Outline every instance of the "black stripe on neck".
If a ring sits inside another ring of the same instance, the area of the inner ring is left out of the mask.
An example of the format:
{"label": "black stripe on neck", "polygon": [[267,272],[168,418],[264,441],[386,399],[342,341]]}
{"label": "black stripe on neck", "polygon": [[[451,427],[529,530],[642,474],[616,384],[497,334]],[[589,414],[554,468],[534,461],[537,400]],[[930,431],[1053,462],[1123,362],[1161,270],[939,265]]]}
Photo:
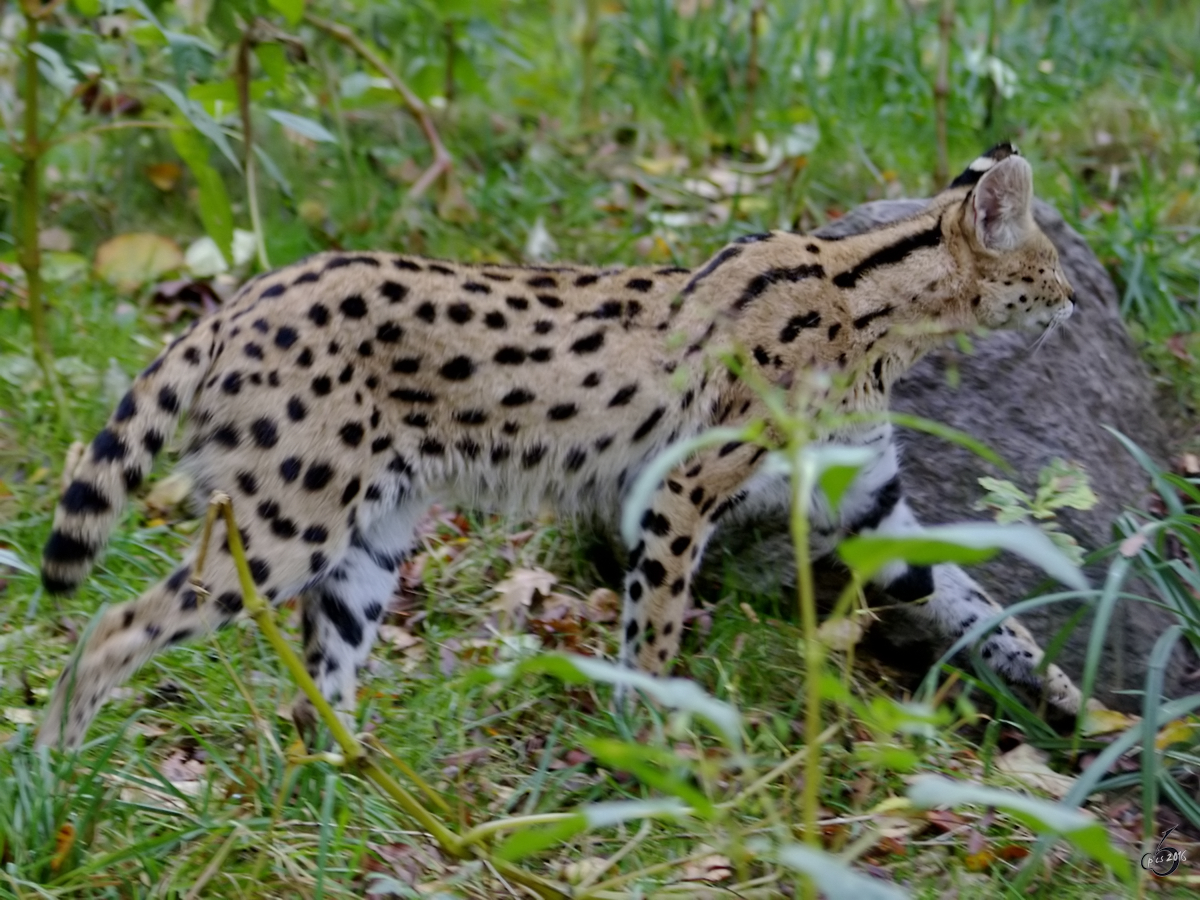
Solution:
{"label": "black stripe on neck", "polygon": [[921,249],[939,246],[942,240],[942,220],[939,215],[938,221],[929,229],[908,236],[875,252],[851,269],[836,275],[832,281],[837,287],[848,289],[853,287],[862,276],[873,269],[902,262],[907,256]]}

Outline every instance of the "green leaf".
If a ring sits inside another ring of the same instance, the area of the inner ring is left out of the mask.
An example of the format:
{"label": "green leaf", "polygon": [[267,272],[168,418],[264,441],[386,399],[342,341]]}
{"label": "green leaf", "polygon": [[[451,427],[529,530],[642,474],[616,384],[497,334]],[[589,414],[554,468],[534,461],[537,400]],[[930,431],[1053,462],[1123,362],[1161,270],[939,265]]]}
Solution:
{"label": "green leaf", "polygon": [[15,552],[5,549],[0,549],[0,565],[7,566],[28,574],[37,574],[37,569],[22,560]]}
{"label": "green leaf", "polygon": [[313,120],[283,110],[270,109],[266,110],[268,116],[269,116],[287,128],[305,137],[318,142],[337,143],[335,136],[319,123]]}
{"label": "green leaf", "polygon": [[1039,528],[1026,525],[999,525],[987,523],[962,523],[958,525],[923,528],[899,535],[872,534],[855,536],[844,541],[838,547],[839,556],[867,580],[889,562],[898,561],[924,565],[946,562],[970,564],[986,561],[1002,549],[1020,555],[1063,583],[1079,590],[1086,590],[1088,585],[1081,572]]}
{"label": "green leaf", "polygon": [[73,4],[80,13],[85,16],[92,17],[99,16],[102,12],[102,5],[100,0],[73,0]]}
{"label": "green leaf", "polygon": [[789,868],[807,875],[828,900],[907,900],[908,894],[899,888],[883,881],[854,871],[838,857],[826,852],[798,844],[787,844],[778,849],[776,856],[779,863]]}
{"label": "green leaf", "polygon": [[290,26],[296,26],[301,20],[303,16],[305,8],[305,0],[268,0],[271,7],[282,14],[285,18]]}
{"label": "green leaf", "polygon": [[565,842],[588,828],[587,817],[581,812],[569,818],[546,825],[528,826],[515,830],[505,840],[496,847],[494,854],[496,858],[510,862],[515,862],[525,857]]}
{"label": "green leaf", "polygon": [[255,46],[254,51],[260,65],[267,76],[276,86],[281,86],[287,81],[288,67],[286,52],[280,43],[260,43]]}
{"label": "green leaf", "polygon": [[1112,845],[1102,824],[1076,808],[974,783],[956,781],[936,775],[925,775],[915,780],[909,790],[909,797],[916,806],[924,808],[969,804],[997,807],[1039,833],[1051,832],[1060,835],[1088,856],[1108,866],[1123,880],[1129,881],[1130,871],[1126,856]]}
{"label": "green leaf", "polygon": [[831,510],[836,510],[842,498],[860,470],[874,460],[878,454],[870,448],[833,445],[815,445],[804,448],[800,453],[813,462],[820,487],[828,502]]}
{"label": "green leaf", "polygon": [[889,411],[887,415],[888,420],[896,425],[927,433],[959,445],[1008,472],[1014,471],[1011,465],[995,451],[985,444],[967,433],[941,423],[921,417],[908,414]]}
{"label": "green leaf", "polygon": [[681,758],[670,750],[610,739],[592,738],[583,742],[589,752],[606,767],[628,772],[633,775],[643,784],[652,788],[657,792],[675,797],[687,805],[700,817],[711,818],[714,811],[709,798],[681,773]]}
{"label": "green leaf", "polygon": [[210,140],[232,164],[236,171],[241,172],[242,168],[240,163],[225,135],[216,121],[197,103],[188,99],[174,86],[165,82],[153,81],[154,85],[175,104],[180,111],[196,129],[200,133]]}
{"label": "green leaf", "polygon": [[234,227],[231,204],[222,179],[219,174],[208,162],[207,148],[195,131],[176,129],[171,132],[172,144],[192,173],[197,183],[199,200],[199,213],[206,232],[214,241],[228,264],[233,264],[232,246]]}
{"label": "green leaf", "polygon": [[689,814],[689,809],[673,797],[659,800],[603,802],[583,807],[570,817],[548,825],[532,825],[516,830],[495,849],[495,856],[506,861],[513,862],[531,854],[561,843],[586,830],[610,827],[632,820],[650,818],[678,818]]}
{"label": "green leaf", "polygon": [[660,678],[597,659],[567,654],[542,654],[515,664],[494,665],[487,673],[490,678],[507,678],[527,673],[552,675],[567,683],[599,682],[641,691],[663,705],[700,716],[721,731],[731,746],[741,749],[741,720],[736,708],[707,694],[694,682],[681,678]]}
{"label": "green leaf", "polygon": [[77,78],[59,52],[46,44],[39,42],[35,42],[30,44],[28,49],[39,58],[38,68],[44,78],[48,82],[60,92],[69,95],[74,89],[77,83]]}

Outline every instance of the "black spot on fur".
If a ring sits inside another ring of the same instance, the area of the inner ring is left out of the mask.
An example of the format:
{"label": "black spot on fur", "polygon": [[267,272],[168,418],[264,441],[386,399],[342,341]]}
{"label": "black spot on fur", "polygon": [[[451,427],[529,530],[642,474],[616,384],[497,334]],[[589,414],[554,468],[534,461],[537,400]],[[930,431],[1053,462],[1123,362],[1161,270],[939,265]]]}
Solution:
{"label": "black spot on fur", "polygon": [[391,368],[392,372],[398,374],[412,374],[418,372],[420,361],[420,357],[404,357],[395,359],[392,363]]}
{"label": "black spot on fur", "polygon": [[638,389],[638,384],[634,383],[623,387],[614,394],[608,405],[610,407],[617,407],[627,405]]}
{"label": "black spot on fur", "polygon": [[527,404],[535,400],[535,395],[528,391],[523,389],[518,388],[512,390],[500,399],[503,406],[510,407],[515,407]]}
{"label": "black spot on fur", "polygon": [[853,324],[855,328],[860,330],[865,328],[873,321],[878,318],[889,315],[894,309],[894,305],[888,304],[881,308],[870,312],[854,319]]}
{"label": "black spot on fur", "polygon": [[665,412],[665,407],[658,407],[643,421],[634,434],[632,440],[636,442],[644,438],[651,432],[661,419]]}
{"label": "black spot on fur", "polygon": [[682,555],[691,544],[691,536],[683,535],[674,539],[670,545],[670,549],[673,555],[678,556]]}
{"label": "black spot on fur", "polygon": [[398,342],[403,337],[403,330],[399,325],[392,321],[388,321],[378,326],[376,333],[376,339],[382,343],[387,343],[389,344]]}
{"label": "black spot on fur", "polygon": [[305,488],[311,491],[317,491],[323,489],[333,477],[334,472],[331,466],[323,462],[311,464],[308,468],[305,474],[303,483]]}
{"label": "black spot on fur", "polygon": [[462,381],[471,377],[475,370],[475,364],[469,357],[461,355],[450,360],[441,367],[440,373],[443,378],[453,381]]}
{"label": "black spot on fur", "polygon": [[281,462],[280,467],[280,473],[285,482],[290,484],[296,480],[300,475],[302,468],[302,462],[298,457],[290,456]]}
{"label": "black spot on fur", "polygon": [[538,288],[552,288],[557,287],[557,282],[554,277],[547,275],[540,275],[529,278],[526,283],[531,287]]}
{"label": "black spot on fur", "polygon": [[636,278],[630,280],[626,283],[625,287],[632,290],[643,293],[647,292],[653,288],[653,280],[644,278]]}
{"label": "black spot on fur", "polygon": [[332,384],[331,379],[327,376],[320,376],[312,380],[311,386],[314,393],[318,396],[324,396],[329,394],[332,389]]}
{"label": "black spot on fur", "polygon": [[586,461],[587,457],[586,451],[578,447],[574,447],[567,454],[564,461],[564,469],[569,472],[575,472],[582,468]]}
{"label": "black spot on fur", "polygon": [[390,281],[385,281],[380,288],[381,294],[388,300],[391,305],[402,301],[408,295],[408,288],[402,284]]}
{"label": "black spot on fur", "polygon": [[161,450],[165,440],[162,434],[155,430],[148,430],[143,437],[143,446],[151,455],[155,455]]}
{"label": "black spot on fur", "polygon": [[417,403],[432,403],[436,402],[436,396],[427,391],[403,388],[390,391],[389,397],[406,402]]}
{"label": "black spot on fur", "polygon": [[540,335],[548,334],[554,327],[554,323],[548,320],[539,320],[534,325],[533,331]]}
{"label": "black spot on fur", "polygon": [[825,274],[824,268],[818,264],[800,265],[793,267],[782,267],[771,269],[752,278],[732,306],[735,311],[741,311],[774,284],[788,282],[792,283],[811,278],[823,278]]}
{"label": "black spot on fur", "polygon": [[248,566],[255,584],[259,586],[263,585],[270,577],[271,570],[269,564],[264,560],[260,558],[252,558],[248,560]]}
{"label": "black spot on fur", "polygon": [[443,443],[433,438],[427,437],[421,441],[418,449],[422,456],[442,456],[445,452],[445,447]]}
{"label": "black spot on fur", "polygon": [[301,421],[307,416],[307,409],[298,396],[292,396],[287,403],[287,410],[289,417],[292,421]]}
{"label": "black spot on fur", "polygon": [[521,348],[510,346],[504,346],[499,349],[493,357],[493,361],[502,365],[517,365],[525,362],[526,358],[526,352]]}
{"label": "black spot on fur", "polygon": [[339,432],[341,438],[343,442],[352,447],[357,447],[361,442],[365,434],[363,426],[357,422],[351,422],[344,425]]}
{"label": "black spot on fur", "polygon": [[576,340],[570,347],[571,352],[578,354],[587,354],[596,352],[603,346],[604,340],[604,330],[599,330],[587,336]]}
{"label": "black spot on fur", "polygon": [[463,410],[455,412],[453,418],[458,423],[468,425],[481,425],[487,423],[487,414],[481,410]]}
{"label": "black spot on fur", "polygon": [[327,324],[330,316],[328,308],[324,305],[320,303],[315,303],[310,308],[308,312],[308,318],[318,326],[323,326]]}
{"label": "black spot on fur", "polygon": [[458,324],[464,324],[470,321],[474,316],[474,310],[468,303],[457,303],[450,305],[447,309],[447,316],[454,322]]}
{"label": "black spot on fur", "polygon": [[572,403],[566,403],[553,406],[548,410],[548,416],[551,420],[560,421],[571,419],[577,414],[578,410],[577,406]]}
{"label": "black spot on fur", "polygon": [[355,477],[348,483],[341,496],[341,502],[344,507],[350,502],[358,495],[361,485],[359,478]]}
{"label": "black spot on fur", "polygon": [[493,311],[486,314],[484,318],[484,322],[487,327],[494,330],[502,330],[506,328],[507,324],[505,316],[501,313],[497,311]]}
{"label": "black spot on fur", "polygon": [[436,307],[432,302],[426,301],[419,306],[416,311],[416,316],[429,324],[433,324],[436,319]]}
{"label": "black spot on fur", "polygon": [[522,459],[522,464],[525,469],[529,469],[535,467],[544,458],[547,451],[546,445],[536,444],[526,450]]}
{"label": "black spot on fur", "polygon": [[265,417],[260,417],[253,422],[250,427],[251,435],[259,447],[269,449],[275,446],[279,440],[277,428],[273,421]]}
{"label": "black spot on fur", "polygon": [[518,296],[507,296],[505,299],[506,304],[512,309],[519,311],[523,311],[529,309],[529,303],[526,298]]}
{"label": "black spot on fur", "polygon": [[113,418],[118,422],[126,421],[136,415],[137,407],[132,391],[128,391],[123,397],[118,405]]}
{"label": "black spot on fur", "polygon": [[254,496],[258,491],[259,487],[257,477],[252,473],[247,471],[243,471],[238,473],[236,477],[240,488],[247,496]]}
{"label": "black spot on fur", "polygon": [[793,342],[798,336],[801,330],[818,327],[821,320],[820,314],[813,310],[805,314],[791,317],[780,333],[779,340],[785,344]]}
{"label": "black spot on fur", "polygon": [[661,586],[666,576],[666,571],[664,566],[657,560],[650,558],[646,558],[641,565],[641,570],[652,587],[657,587]]}
{"label": "black spot on fur", "polygon": [[239,613],[243,607],[243,600],[240,594],[231,591],[221,593],[216,599],[216,603],[221,612],[228,616],[233,616]]}
{"label": "black spot on fur", "polygon": [[339,307],[343,315],[352,319],[360,319],[367,315],[367,307],[365,301],[361,295],[355,294],[347,297],[340,303]]}
{"label": "black spot on fur", "polygon": [[363,641],[363,631],[362,626],[352,611],[340,598],[328,591],[321,593],[320,603],[322,612],[335,628],[343,641],[352,647],[358,647]]}
{"label": "black spot on fur", "polygon": [[239,446],[241,438],[240,433],[236,427],[227,423],[217,428],[213,433],[213,439],[219,444],[229,449],[233,449]]}
{"label": "black spot on fur", "polygon": [[328,531],[323,525],[311,525],[306,528],[302,534],[302,538],[305,542],[315,544],[323,544],[328,538]]}
{"label": "black spot on fur", "polygon": [[115,433],[106,428],[95,437],[92,443],[92,457],[94,463],[119,462],[124,460],[128,452],[126,445]]}
{"label": "black spot on fur", "polygon": [[276,334],[274,341],[277,347],[281,349],[288,349],[295,344],[299,337],[296,330],[287,326],[280,328]]}
{"label": "black spot on fur", "polygon": [[581,383],[583,387],[588,388],[596,387],[600,384],[602,376],[600,372],[596,371],[592,371],[586,376]]}

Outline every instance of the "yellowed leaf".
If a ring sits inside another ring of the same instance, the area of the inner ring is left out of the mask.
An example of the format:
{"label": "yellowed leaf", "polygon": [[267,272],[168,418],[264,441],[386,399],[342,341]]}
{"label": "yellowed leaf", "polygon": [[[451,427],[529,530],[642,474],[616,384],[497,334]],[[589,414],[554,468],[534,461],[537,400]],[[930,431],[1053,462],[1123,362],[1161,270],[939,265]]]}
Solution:
{"label": "yellowed leaf", "polygon": [[1174,744],[1181,743],[1190,743],[1195,740],[1197,723],[1192,721],[1182,720],[1176,720],[1169,723],[1158,732],[1155,741],[1156,748],[1162,750]]}
{"label": "yellowed leaf", "polygon": [[152,164],[146,167],[145,172],[147,177],[153,185],[161,191],[166,192],[171,191],[177,184],[182,174],[182,168],[179,164],[172,162]]}
{"label": "yellowed leaf", "polygon": [[98,275],[121,290],[132,290],[144,283],[152,281],[184,265],[184,255],[176,243],[165,237],[151,233],[142,232],[119,235],[103,243],[96,251],[95,268]]}
{"label": "yellowed leaf", "polygon": [[647,158],[643,157],[635,159],[635,164],[644,171],[653,176],[660,176],[677,173],[684,171],[688,164],[687,158],[679,155],[672,155],[658,158]]}
{"label": "yellowed leaf", "polygon": [[586,601],[587,614],[590,619],[597,622],[614,622],[618,620],[622,602],[620,596],[613,590],[606,588],[598,588],[589,595]]}
{"label": "yellowed leaf", "polygon": [[1136,717],[1132,717],[1117,711],[1103,708],[1089,709],[1086,714],[1082,734],[1090,736],[1124,731],[1140,720]]}

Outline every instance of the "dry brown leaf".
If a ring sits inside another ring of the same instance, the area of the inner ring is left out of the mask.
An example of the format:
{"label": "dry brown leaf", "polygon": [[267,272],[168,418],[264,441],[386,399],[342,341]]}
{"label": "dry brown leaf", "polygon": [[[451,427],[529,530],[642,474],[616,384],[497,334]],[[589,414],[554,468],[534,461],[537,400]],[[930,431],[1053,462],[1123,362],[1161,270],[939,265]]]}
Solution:
{"label": "dry brown leaf", "polygon": [[492,602],[492,607],[512,617],[520,610],[529,608],[538,596],[548,596],[557,579],[554,575],[542,569],[517,568],[511,571],[508,577],[493,586],[497,596]]}
{"label": "dry brown leaf", "polygon": [[179,164],[172,162],[149,164],[145,170],[147,178],[155,187],[164,192],[169,192],[176,186],[182,175],[182,168]]}
{"label": "dry brown leaf", "polygon": [[396,650],[405,651],[419,644],[420,640],[403,627],[385,624],[379,627],[379,636],[381,640],[389,644]]}
{"label": "dry brown leaf", "polygon": [[606,588],[598,588],[589,595],[586,601],[587,617],[596,623],[609,623],[617,621],[622,603],[620,596],[613,590]]}
{"label": "dry brown leaf", "polygon": [[1029,787],[1048,794],[1061,800],[1074,786],[1076,779],[1053,771],[1046,764],[1047,754],[1028,744],[1021,744],[996,759],[996,768],[1012,777]]}
{"label": "dry brown leaf", "polygon": [[145,283],[159,279],[168,272],[181,268],[184,264],[184,254],[176,243],[165,237],[151,233],[142,232],[119,235],[106,241],[97,249],[94,263],[97,274],[121,290],[130,291]]}

